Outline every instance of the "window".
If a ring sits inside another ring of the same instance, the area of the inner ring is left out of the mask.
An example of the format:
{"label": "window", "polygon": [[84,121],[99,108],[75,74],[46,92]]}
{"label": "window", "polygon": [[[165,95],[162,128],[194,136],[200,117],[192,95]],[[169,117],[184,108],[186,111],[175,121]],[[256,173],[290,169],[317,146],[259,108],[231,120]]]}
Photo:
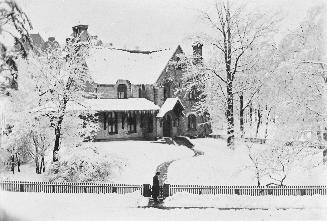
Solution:
{"label": "window", "polygon": [[102,129],[106,130],[107,126],[106,128],[107,124],[107,113],[104,112],[103,115],[103,124],[104,128]]}
{"label": "window", "polygon": [[150,114],[148,116],[148,131],[149,133],[153,132],[153,116],[154,115]]}
{"label": "window", "polygon": [[142,90],[143,89],[139,88],[139,98],[142,98]]}
{"label": "window", "polygon": [[119,84],[118,87],[118,98],[121,99],[127,98],[127,86],[124,84]]}
{"label": "window", "polygon": [[116,112],[109,112],[108,115],[108,130],[109,134],[116,134],[118,133],[118,129],[117,114]]}
{"label": "window", "polygon": [[126,114],[125,113],[121,113],[122,123],[122,129],[124,129],[125,125]]}
{"label": "window", "polygon": [[196,116],[194,114],[190,114],[188,117],[188,129],[196,129]]}
{"label": "window", "polygon": [[173,127],[178,127],[179,125],[179,119],[177,117],[173,122]]}
{"label": "window", "polygon": [[142,84],[140,87],[138,93],[139,91],[139,98],[145,98],[146,97],[145,94],[145,85]]}
{"label": "window", "polygon": [[144,124],[144,122],[145,118],[143,113],[141,113],[140,118],[140,128],[143,128]]}
{"label": "window", "polygon": [[136,133],[136,114],[134,113],[129,113],[128,116],[128,132],[132,133]]}

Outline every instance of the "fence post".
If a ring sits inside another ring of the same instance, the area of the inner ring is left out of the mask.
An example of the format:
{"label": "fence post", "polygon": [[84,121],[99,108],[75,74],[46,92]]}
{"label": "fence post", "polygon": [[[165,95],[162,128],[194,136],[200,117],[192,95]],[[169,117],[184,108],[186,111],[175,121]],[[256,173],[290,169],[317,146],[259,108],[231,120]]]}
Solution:
{"label": "fence post", "polygon": [[22,183],[20,183],[20,192],[24,192],[24,184]]}
{"label": "fence post", "polygon": [[143,196],[146,197],[151,197],[151,193],[150,184],[143,184]]}
{"label": "fence post", "polygon": [[165,197],[169,197],[169,194],[170,184],[164,184],[163,187],[163,195],[164,199]]}

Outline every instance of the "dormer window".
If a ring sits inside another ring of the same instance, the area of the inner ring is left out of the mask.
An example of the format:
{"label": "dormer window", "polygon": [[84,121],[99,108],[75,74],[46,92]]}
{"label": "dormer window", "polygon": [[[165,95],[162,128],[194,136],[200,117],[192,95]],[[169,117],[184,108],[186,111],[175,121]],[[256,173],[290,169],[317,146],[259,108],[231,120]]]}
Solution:
{"label": "dormer window", "polygon": [[127,98],[127,86],[124,84],[119,84],[118,87],[118,99],[122,99]]}

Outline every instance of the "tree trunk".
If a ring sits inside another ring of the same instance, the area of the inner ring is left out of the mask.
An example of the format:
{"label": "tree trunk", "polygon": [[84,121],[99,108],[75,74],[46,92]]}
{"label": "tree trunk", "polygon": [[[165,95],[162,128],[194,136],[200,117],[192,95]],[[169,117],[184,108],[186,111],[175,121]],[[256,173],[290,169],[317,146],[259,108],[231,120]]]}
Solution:
{"label": "tree trunk", "polygon": [[245,137],[244,136],[244,111],[243,107],[244,105],[243,94],[242,94],[239,96],[240,100],[240,130],[241,138]]}
{"label": "tree trunk", "polygon": [[258,136],[259,128],[261,123],[262,113],[261,115],[260,106],[259,109],[257,111],[257,117],[258,117],[257,122],[256,135],[256,139]]}
{"label": "tree trunk", "polygon": [[264,139],[267,139],[268,135],[268,131],[269,121],[270,113],[272,109],[273,108],[270,108],[267,114],[266,123],[265,128],[266,126],[265,130],[265,134]]}
{"label": "tree trunk", "polygon": [[58,121],[58,124],[55,129],[55,142],[53,150],[53,162],[57,162],[58,160],[58,154],[60,142],[61,134],[61,122],[60,125]]}
{"label": "tree trunk", "polygon": [[234,125],[233,106],[233,98],[232,85],[232,81],[229,81],[228,85],[227,83],[227,146],[231,148],[234,144]]}
{"label": "tree trunk", "polygon": [[[249,109],[250,115],[249,113],[250,117],[249,115],[250,120],[249,118],[250,124],[250,128],[251,126],[252,127],[253,113],[252,103],[250,103],[250,108]],[[251,132],[252,132],[252,128],[251,127]]]}
{"label": "tree trunk", "polygon": [[231,52],[231,33],[230,24],[231,20],[229,8],[229,2],[227,2],[226,15],[226,32],[224,32],[224,38],[225,58],[225,62],[227,78],[226,82],[227,90],[227,109],[226,113],[227,117],[227,146],[231,148],[235,147],[234,146],[234,126],[233,105],[233,74],[231,70],[232,55]]}
{"label": "tree trunk", "polygon": [[[55,128],[55,142],[53,150],[53,162],[57,162],[58,160],[58,153],[60,145],[61,137],[61,128],[64,117],[65,112],[66,108],[66,105],[68,101],[69,100],[65,97],[63,100],[63,102],[60,108],[60,112],[61,114],[58,119],[57,124]],[[66,86],[66,88],[68,91],[68,87],[70,86]],[[67,81],[70,82],[70,80]]]}

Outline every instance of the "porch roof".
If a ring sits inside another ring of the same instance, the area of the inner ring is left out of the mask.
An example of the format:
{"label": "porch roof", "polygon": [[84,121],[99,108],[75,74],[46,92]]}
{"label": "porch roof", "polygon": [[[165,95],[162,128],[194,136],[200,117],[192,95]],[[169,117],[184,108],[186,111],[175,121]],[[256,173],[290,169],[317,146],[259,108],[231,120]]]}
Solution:
{"label": "porch roof", "polygon": [[160,107],[156,105],[151,101],[144,98],[130,98],[126,99],[87,99],[85,102],[85,106],[91,110],[98,111],[155,111],[160,109]]}
{"label": "porch roof", "polygon": [[185,109],[179,98],[167,98],[163,105],[161,107],[158,114],[157,115],[158,118],[162,118],[168,112],[172,110],[177,106],[183,111]]}

